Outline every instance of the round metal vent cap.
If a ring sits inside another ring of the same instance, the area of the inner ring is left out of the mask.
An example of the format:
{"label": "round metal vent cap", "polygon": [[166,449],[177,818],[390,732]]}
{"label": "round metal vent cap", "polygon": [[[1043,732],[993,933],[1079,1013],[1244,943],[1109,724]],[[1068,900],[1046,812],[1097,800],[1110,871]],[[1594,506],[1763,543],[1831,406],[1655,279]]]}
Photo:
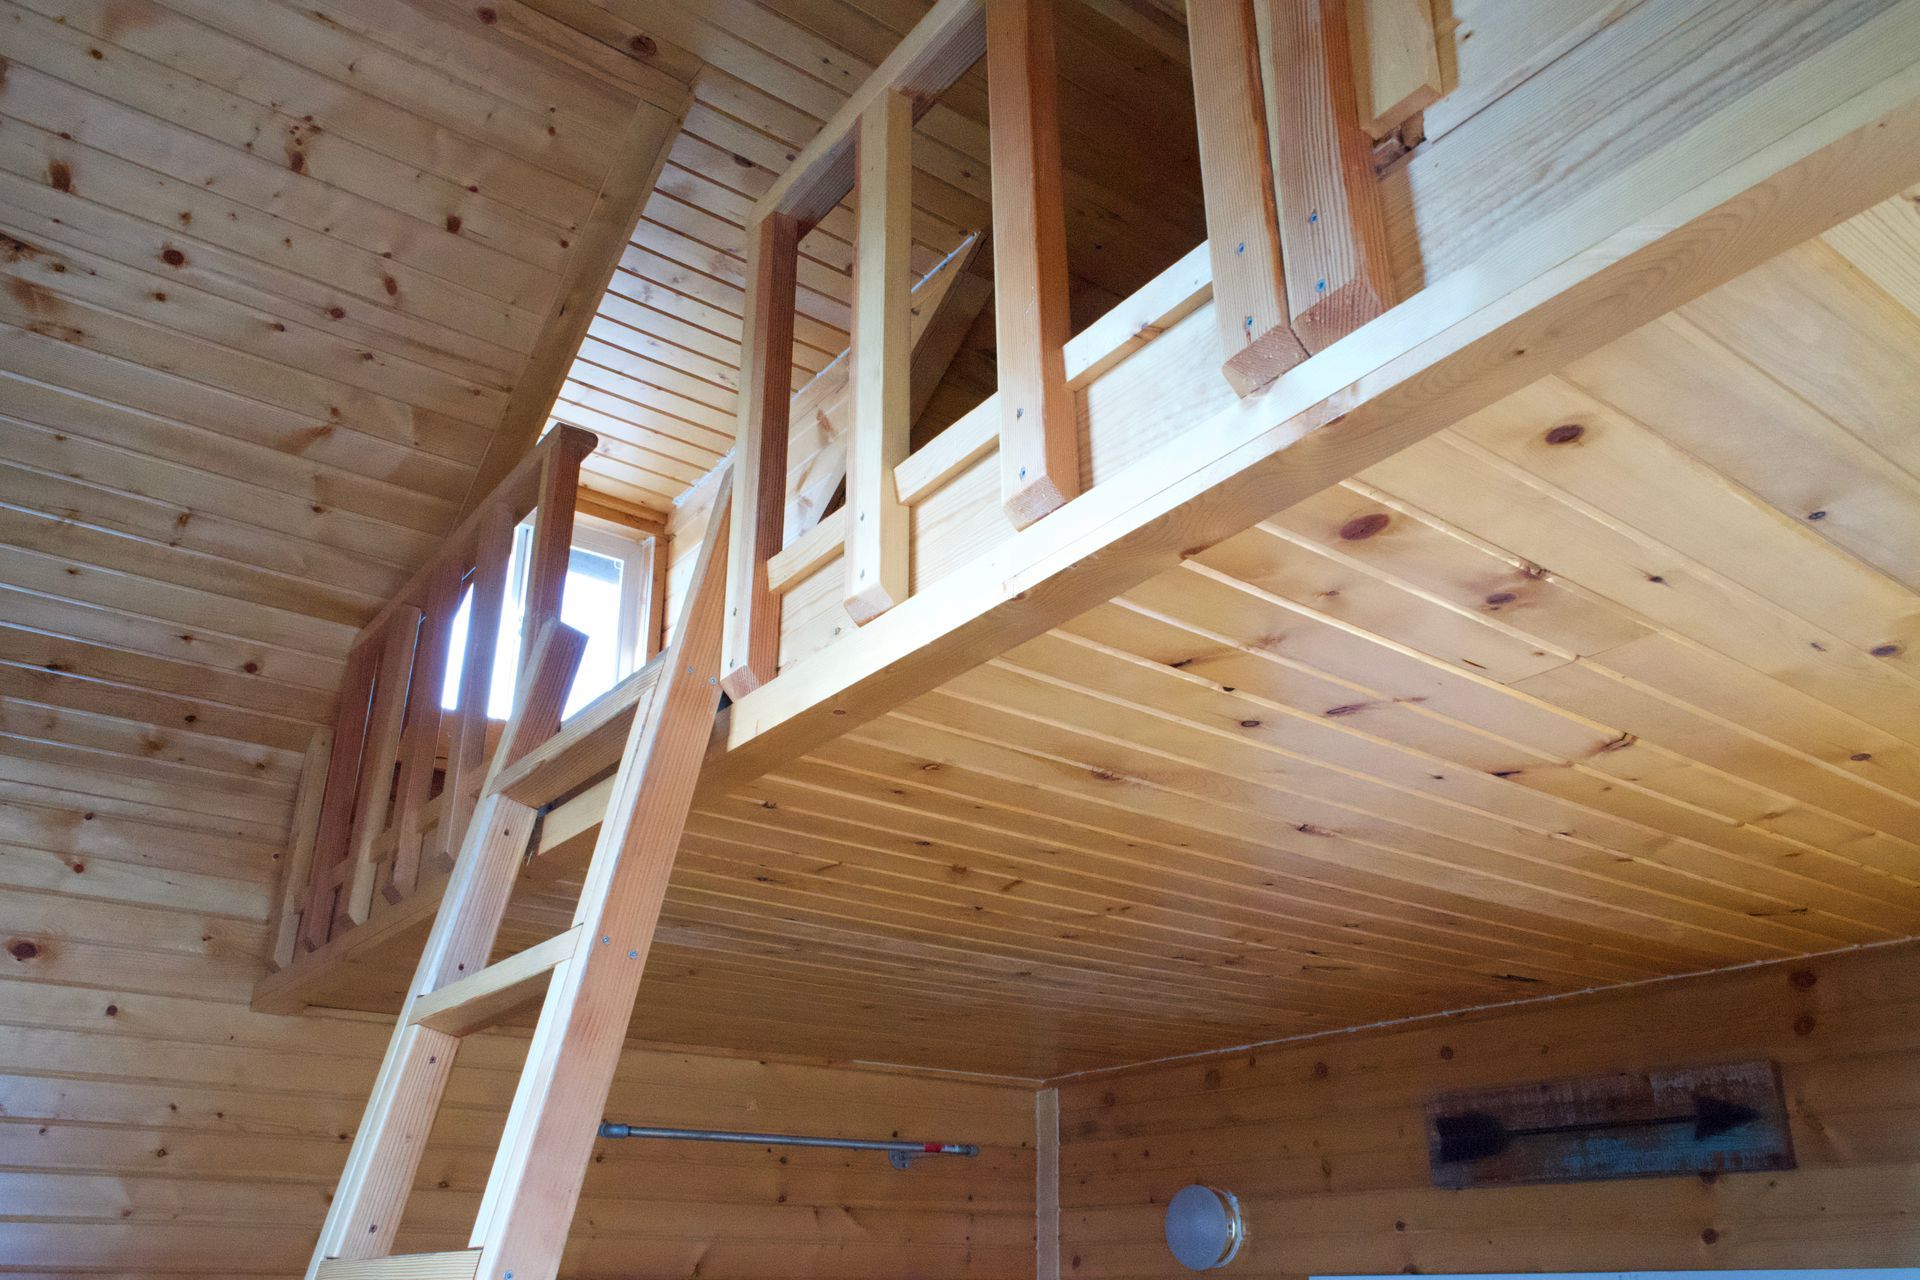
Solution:
{"label": "round metal vent cap", "polygon": [[1230,1193],[1195,1183],[1180,1190],[1168,1204],[1165,1231],[1168,1247],[1178,1261],[1189,1270],[1202,1271],[1221,1268],[1234,1259],[1244,1238],[1244,1225],[1238,1199]]}

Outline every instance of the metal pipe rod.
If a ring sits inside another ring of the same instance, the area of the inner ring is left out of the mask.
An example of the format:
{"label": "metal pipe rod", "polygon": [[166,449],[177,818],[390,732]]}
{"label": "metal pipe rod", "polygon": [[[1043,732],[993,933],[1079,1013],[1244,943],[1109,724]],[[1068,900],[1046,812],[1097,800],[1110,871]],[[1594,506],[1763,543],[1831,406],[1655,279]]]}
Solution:
{"label": "metal pipe rod", "polygon": [[716,1142],[755,1145],[806,1147],[885,1152],[912,1155],[952,1155],[970,1157],[977,1156],[979,1148],[974,1144],[852,1139],[713,1130],[654,1127],[602,1122],[598,1134],[605,1138],[646,1138]]}

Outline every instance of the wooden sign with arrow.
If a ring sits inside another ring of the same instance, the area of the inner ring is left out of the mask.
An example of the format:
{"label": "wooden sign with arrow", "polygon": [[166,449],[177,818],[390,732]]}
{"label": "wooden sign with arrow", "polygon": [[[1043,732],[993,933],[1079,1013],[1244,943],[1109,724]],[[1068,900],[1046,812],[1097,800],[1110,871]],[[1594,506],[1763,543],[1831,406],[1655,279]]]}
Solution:
{"label": "wooden sign with arrow", "polygon": [[1427,1109],[1430,1162],[1435,1185],[1452,1188],[1785,1169],[1795,1165],[1777,1068],[1769,1061],[1619,1074],[1442,1095],[1431,1100]]}

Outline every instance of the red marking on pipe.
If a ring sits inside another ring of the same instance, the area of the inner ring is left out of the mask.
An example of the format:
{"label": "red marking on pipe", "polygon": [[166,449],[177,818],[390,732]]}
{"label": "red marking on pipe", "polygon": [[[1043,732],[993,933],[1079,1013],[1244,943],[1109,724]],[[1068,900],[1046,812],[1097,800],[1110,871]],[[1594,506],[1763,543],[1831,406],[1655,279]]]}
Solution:
{"label": "red marking on pipe", "polygon": [[940,1153],[942,1150],[942,1145],[934,1142],[923,1143],[923,1151],[927,1153]]}

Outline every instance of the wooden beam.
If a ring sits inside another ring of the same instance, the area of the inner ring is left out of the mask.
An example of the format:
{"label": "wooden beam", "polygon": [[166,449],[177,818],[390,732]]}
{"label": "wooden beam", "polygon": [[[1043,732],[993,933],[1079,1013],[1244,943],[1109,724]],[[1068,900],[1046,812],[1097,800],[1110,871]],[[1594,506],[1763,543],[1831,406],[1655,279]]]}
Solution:
{"label": "wooden beam", "polygon": [[580,931],[575,927],[415,999],[405,1015],[407,1022],[460,1038],[496,1024],[502,1017],[532,1000],[555,967],[572,954],[577,945]]}
{"label": "wooden beam", "polygon": [[1349,19],[1357,105],[1361,125],[1374,140],[1384,139],[1441,96],[1443,87],[1430,0],[1349,0]]}
{"label": "wooden beam", "polygon": [[[330,1259],[382,1259],[390,1249],[459,1043],[458,1037],[411,1022],[412,1007],[421,997],[483,968],[536,817],[532,809],[490,792],[479,804],[418,965],[306,1273],[316,1280]],[[517,705],[494,756],[490,774],[502,772],[553,734],[586,640],[581,634],[551,622],[536,645]]]}
{"label": "wooden beam", "polygon": [[912,204],[912,103],[903,94],[891,91],[875,99],[860,119],[857,154],[857,223],[854,274],[854,318],[851,344],[853,424],[847,455],[845,610],[861,626],[906,599],[909,589],[908,512],[897,496],[893,470],[910,452],[910,251]]}
{"label": "wooden beam", "polygon": [[531,659],[534,639],[547,621],[559,618],[571,554],[580,466],[595,444],[588,433],[570,433],[556,440],[554,447],[544,452],[533,516],[521,637],[522,665]]}
{"label": "wooden beam", "polygon": [[1294,332],[1287,301],[1253,0],[1214,0],[1191,11],[1189,25],[1196,116],[1216,312],[1227,358],[1222,370],[1237,393],[1253,394],[1308,355]]}
{"label": "wooden beam", "polygon": [[[1158,335],[1208,302],[1213,293],[1209,273],[1209,245],[1202,243],[1070,340],[1065,350],[1064,365],[1070,392],[1083,388],[1126,359],[1149,346]],[[911,506],[992,451],[998,440],[999,406],[996,392],[907,459],[895,471],[902,500]]]}
{"label": "wooden beam", "polygon": [[1071,326],[1057,100],[1057,78],[1051,0],[987,0],[989,116],[1002,502],[1010,522],[1022,529],[1063,505],[1080,491],[1078,428],[1065,376],[1063,351]]}
{"label": "wooden beam", "polygon": [[349,874],[336,911],[355,924],[363,923],[370,912],[375,879],[374,843],[386,826],[422,615],[421,610],[406,605],[391,615],[382,645],[355,794],[354,811],[348,846]]}
{"label": "wooden beam", "polygon": [[820,652],[731,709],[727,733],[702,780],[703,794],[718,796],[1163,571],[1205,548],[1461,419],[1899,191],[1920,176],[1920,154],[1906,143],[1920,128],[1920,5],[1886,10],[1837,41],[1712,112],[1685,122],[1661,145],[1597,184],[1554,216],[1523,225],[1474,263],[1431,285],[1347,341],[1309,358],[1260,396],[1236,402],[1129,465],[1056,516],[1015,535],[854,635]]}
{"label": "wooden beam", "polygon": [[914,100],[918,116],[979,59],[986,46],[981,0],[938,0],[830,119],[770,187],[752,212],[756,221],[777,213],[789,215],[806,230],[828,213],[853,189],[855,134],[862,114],[883,95],[896,91]]}
{"label": "wooden beam", "polygon": [[555,967],[470,1241],[482,1249],[481,1274],[489,1280],[553,1280],[560,1261],[690,808],[703,748],[713,729],[725,605],[726,526],[717,519],[730,503],[731,474],[719,481],[712,532],[700,552],[676,635],[662,658],[662,676],[650,714],[634,720],[574,917],[580,943],[572,956]]}
{"label": "wooden beam", "polygon": [[301,918],[301,904],[309,894],[312,865],[333,740],[333,731],[329,726],[314,730],[302,763],[278,895],[268,927],[271,959],[276,967],[285,968],[295,957]]}
{"label": "wooden beam", "polygon": [[[788,546],[810,531],[818,522],[845,478],[847,437],[851,414],[850,350],[841,353],[793,395],[790,418],[790,446],[801,442],[809,450],[804,458],[790,458],[785,533]],[[976,232],[912,286],[909,327],[914,358],[911,385],[915,418],[933,388],[921,359],[931,344],[944,348],[950,339],[956,347],[959,339],[948,331],[958,323],[957,314],[971,304],[966,323],[971,324],[991,287],[966,272],[983,239]],[[951,359],[951,348],[941,360],[942,370]]]}
{"label": "wooden beam", "polygon": [[638,103],[586,220],[572,239],[559,290],[540,333],[540,341],[521,371],[470,485],[461,511],[471,513],[537,442],[649,196],[653,191],[692,98],[690,92],[671,112],[643,100]]}
{"label": "wooden beam", "polygon": [[798,225],[792,216],[777,212],[757,221],[750,229],[734,474],[739,478],[732,510],[721,686],[736,700],[773,677],[778,665],[780,603],[767,587],[766,562],[782,548],[784,528]]}
{"label": "wooden beam", "polygon": [[479,1261],[479,1250],[460,1250],[429,1254],[404,1255],[354,1260],[333,1260],[321,1263],[316,1272],[318,1280],[472,1280],[476,1273]]}
{"label": "wooden beam", "polygon": [[1265,60],[1263,81],[1289,307],[1295,331],[1306,350],[1316,354],[1383,312],[1392,301],[1392,274],[1371,143],[1357,122],[1348,39],[1346,0],[1256,0],[1260,45]]}
{"label": "wooden beam", "polygon": [[1060,1203],[1061,1181],[1060,1156],[1060,1102],[1058,1088],[1043,1088],[1035,1092],[1036,1213],[1035,1218],[1036,1280],[1060,1280]]}
{"label": "wooden beam", "polygon": [[317,826],[310,887],[299,933],[310,949],[325,943],[331,935],[338,881],[335,871],[347,854],[354,813],[354,794],[365,738],[379,648],[375,641],[379,633],[363,631],[347,658],[338,700],[330,757]]}

